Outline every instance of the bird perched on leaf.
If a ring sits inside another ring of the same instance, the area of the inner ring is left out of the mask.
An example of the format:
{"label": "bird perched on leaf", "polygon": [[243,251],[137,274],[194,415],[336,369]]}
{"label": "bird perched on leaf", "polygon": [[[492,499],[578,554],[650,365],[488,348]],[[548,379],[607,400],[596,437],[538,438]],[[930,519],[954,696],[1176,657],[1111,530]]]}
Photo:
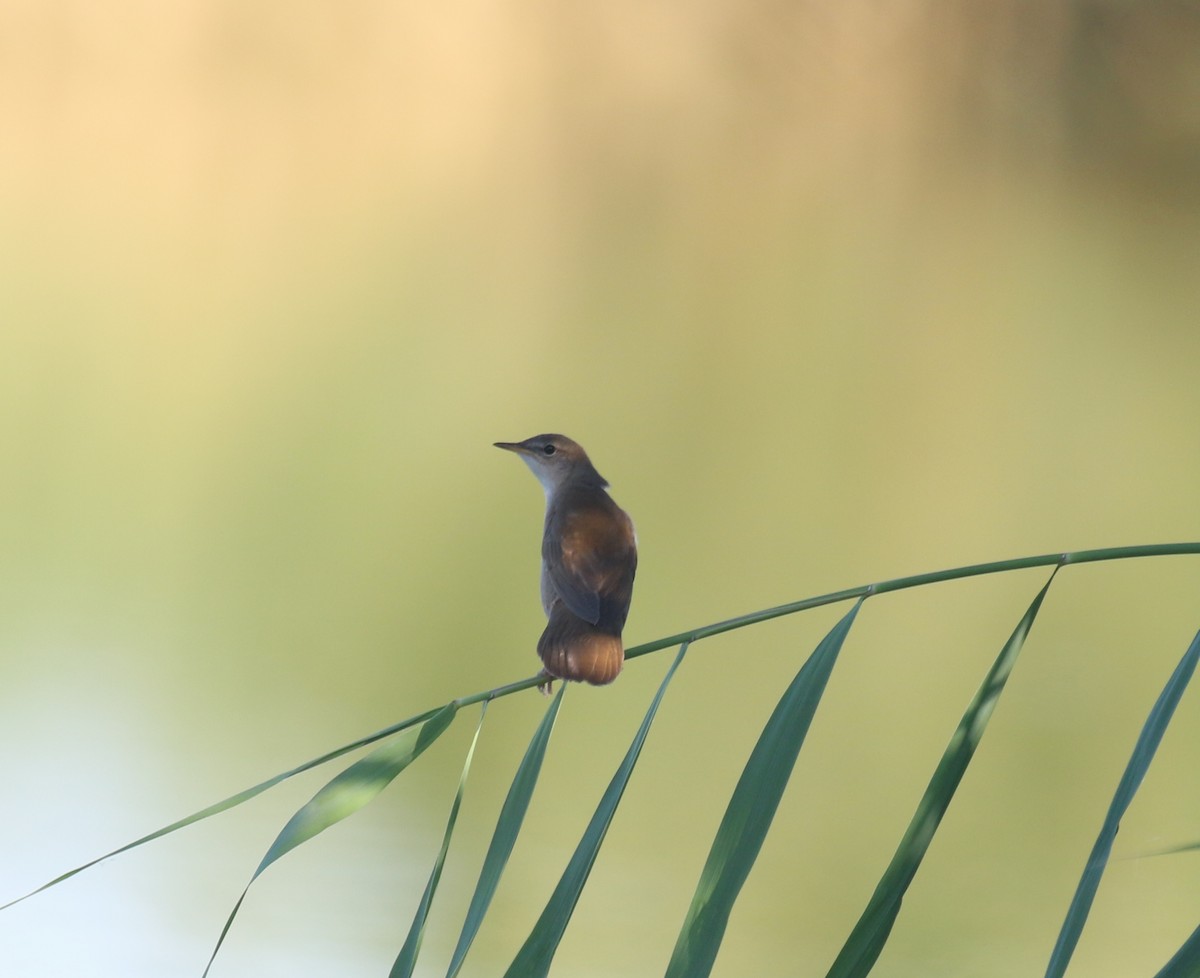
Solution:
{"label": "bird perched on leaf", "polygon": [[542,547],[541,599],[548,621],[537,647],[546,680],[543,691],[548,691],[554,678],[600,685],[613,682],[624,664],[622,632],[629,610],[637,561],[636,537],[631,519],[607,494],[608,483],[597,471],[581,446],[562,434],[540,434],[519,442],[496,442],[495,446],[518,454],[542,484],[547,499]]}

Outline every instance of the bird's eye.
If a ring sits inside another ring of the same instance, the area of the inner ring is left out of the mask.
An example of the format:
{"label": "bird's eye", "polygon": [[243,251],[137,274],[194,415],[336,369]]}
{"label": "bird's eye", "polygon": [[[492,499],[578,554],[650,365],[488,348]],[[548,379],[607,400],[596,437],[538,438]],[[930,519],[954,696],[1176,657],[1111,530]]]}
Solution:
{"label": "bird's eye", "polygon": [[552,444],[545,444],[542,450],[544,455],[549,456],[553,456],[556,452],[556,447]]}

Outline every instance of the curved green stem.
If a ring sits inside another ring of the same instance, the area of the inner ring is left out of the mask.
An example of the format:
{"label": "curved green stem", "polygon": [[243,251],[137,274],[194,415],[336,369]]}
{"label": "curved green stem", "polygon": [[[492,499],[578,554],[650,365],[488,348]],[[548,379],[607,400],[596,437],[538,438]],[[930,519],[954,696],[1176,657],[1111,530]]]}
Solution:
{"label": "curved green stem", "polygon": [[[1200,554],[1200,542],[1110,548],[1050,554],[985,563],[899,578],[834,592],[758,611],[645,643],[626,650],[626,658],[630,659],[763,621],[838,602],[955,579],[1042,566],[1075,564],[1137,557]],[[0,906],[0,911],[10,907],[110,858],[237,806],[289,778],[317,767],[357,749],[370,745],[432,718],[440,710],[434,709],[404,719],[308,761],[73,869],[28,893]],[[449,704],[458,708],[502,697],[540,685],[546,679],[543,673],[454,700]]]}
{"label": "curved green stem", "polygon": [[[970,565],[898,578],[833,592],[757,611],[648,642],[626,649],[625,656],[627,660],[667,648],[719,634],[752,624],[847,600],[962,578],[1044,566],[1078,564],[1140,557],[1200,554],[1200,542],[1106,548],[1046,554]],[[541,677],[535,676],[456,700],[460,707],[510,694],[538,685]]]}
{"label": "curved green stem", "polygon": [[904,577],[838,591],[762,610],[649,642],[626,650],[626,660],[655,651],[729,631],[751,624],[846,600],[968,577],[1043,566],[1077,564],[1138,557],[1200,554],[1200,542],[1107,548],[1048,554],[983,563]]}

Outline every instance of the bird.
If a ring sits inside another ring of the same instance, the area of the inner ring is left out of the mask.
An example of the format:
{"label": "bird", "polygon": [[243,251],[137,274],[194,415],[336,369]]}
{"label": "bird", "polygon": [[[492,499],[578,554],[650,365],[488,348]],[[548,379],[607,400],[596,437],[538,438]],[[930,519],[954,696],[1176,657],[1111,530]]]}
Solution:
{"label": "bird", "polygon": [[608,483],[597,471],[582,446],[562,434],[539,434],[518,442],[496,442],[494,446],[518,454],[545,489],[546,507],[542,546],[541,601],[548,621],[536,647],[543,666],[541,690],[548,694],[555,679],[601,685],[611,683],[622,669],[624,658],[622,634],[630,606],[637,563],[637,540],[632,520],[607,494]]}

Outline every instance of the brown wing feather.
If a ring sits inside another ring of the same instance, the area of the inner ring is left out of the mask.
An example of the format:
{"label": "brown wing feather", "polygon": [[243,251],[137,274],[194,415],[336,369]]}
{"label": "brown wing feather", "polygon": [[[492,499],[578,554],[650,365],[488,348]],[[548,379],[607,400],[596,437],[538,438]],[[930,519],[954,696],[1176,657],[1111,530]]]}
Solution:
{"label": "brown wing feather", "polygon": [[628,613],[637,561],[636,545],[632,522],[602,489],[590,487],[564,491],[564,498],[555,502],[547,516],[546,534],[543,545],[543,559],[555,592],[572,614],[610,634],[619,635]]}

